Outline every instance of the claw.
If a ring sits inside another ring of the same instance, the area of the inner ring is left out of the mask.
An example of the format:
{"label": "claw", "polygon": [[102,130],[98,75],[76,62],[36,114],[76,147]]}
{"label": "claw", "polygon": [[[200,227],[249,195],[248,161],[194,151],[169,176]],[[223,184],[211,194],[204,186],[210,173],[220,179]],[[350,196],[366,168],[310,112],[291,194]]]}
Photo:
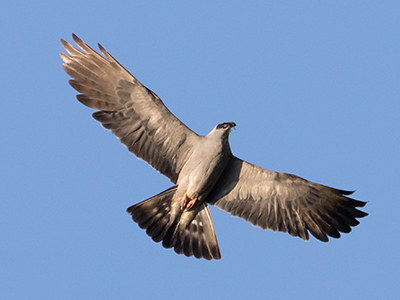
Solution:
{"label": "claw", "polygon": [[191,200],[187,203],[186,208],[188,209],[192,208],[195,203],[196,203],[197,199],[196,198]]}
{"label": "claw", "polygon": [[182,212],[185,209],[191,209],[193,207],[197,200],[197,198],[191,198],[185,193],[182,199],[181,208]]}

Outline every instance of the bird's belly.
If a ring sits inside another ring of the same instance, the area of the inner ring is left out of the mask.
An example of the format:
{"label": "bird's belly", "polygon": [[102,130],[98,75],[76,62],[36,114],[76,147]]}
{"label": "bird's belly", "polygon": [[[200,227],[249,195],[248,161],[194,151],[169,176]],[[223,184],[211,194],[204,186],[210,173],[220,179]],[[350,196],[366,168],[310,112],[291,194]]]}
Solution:
{"label": "bird's belly", "polygon": [[228,159],[226,155],[216,155],[212,160],[207,162],[201,159],[194,160],[190,162],[183,168],[178,181],[178,186],[185,187],[186,193],[190,198],[198,198],[201,200],[206,197],[211,190],[214,186],[227,164]]}

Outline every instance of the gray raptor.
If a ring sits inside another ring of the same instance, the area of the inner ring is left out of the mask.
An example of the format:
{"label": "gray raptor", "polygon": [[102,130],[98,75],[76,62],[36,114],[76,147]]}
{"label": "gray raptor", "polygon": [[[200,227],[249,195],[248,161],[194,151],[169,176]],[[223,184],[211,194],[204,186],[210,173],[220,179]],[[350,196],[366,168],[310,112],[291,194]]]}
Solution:
{"label": "gray raptor", "polygon": [[100,55],[73,34],[73,39],[82,51],[61,39],[62,45],[69,54],[61,53],[64,69],[73,79],[69,81],[70,85],[80,93],[76,98],[83,104],[98,111],[92,116],[110,131],[134,154],[148,163],[155,169],[170,179],[174,186],[155,196],[128,208],[127,211],[138,224],[156,242],[161,242],[165,248],[174,248],[176,253],[209,260],[222,258],[210,214],[208,203],[213,205],[264,229],[286,232],[293,236],[308,240],[309,232],[318,239],[327,243],[328,237],[339,238],[340,232],[349,233],[352,227],[359,224],[358,218],[364,217],[368,214],[357,209],[367,203],[346,197],[353,192],[333,188],[312,182],[291,174],[274,172],[246,162],[232,155],[228,139],[231,129],[237,124],[229,122],[219,124],[205,136],[198,135],[190,129],[171,113],[156,94],[144,86],[121,65],[99,44],[99,48],[104,57]]}

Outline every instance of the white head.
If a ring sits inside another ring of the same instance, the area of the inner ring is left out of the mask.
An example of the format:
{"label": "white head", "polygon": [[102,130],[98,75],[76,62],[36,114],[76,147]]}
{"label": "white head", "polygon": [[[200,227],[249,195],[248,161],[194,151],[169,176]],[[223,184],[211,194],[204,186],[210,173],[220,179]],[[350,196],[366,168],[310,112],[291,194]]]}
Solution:
{"label": "white head", "polygon": [[236,126],[237,125],[233,122],[225,122],[217,125],[209,134],[211,136],[217,136],[223,139],[224,138],[228,138],[229,134],[230,133],[232,128]]}

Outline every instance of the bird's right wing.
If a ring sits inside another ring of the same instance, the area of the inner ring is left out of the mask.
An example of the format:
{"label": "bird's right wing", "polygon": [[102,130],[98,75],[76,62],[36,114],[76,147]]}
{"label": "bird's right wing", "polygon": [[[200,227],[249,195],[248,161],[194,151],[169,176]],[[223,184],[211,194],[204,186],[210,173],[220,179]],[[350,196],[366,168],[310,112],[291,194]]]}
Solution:
{"label": "bird's right wing", "polygon": [[353,192],[336,189],[308,181],[295,175],[270,171],[244,161],[232,156],[231,160],[208,197],[208,202],[228,212],[264,229],[270,229],[277,231],[287,232],[293,236],[298,236],[306,240],[309,239],[308,231],[318,239],[322,241],[328,241],[328,236],[339,238],[341,232],[347,233],[351,231],[351,227],[360,224],[357,219],[368,215],[355,207],[362,207],[367,203],[346,197]]}
{"label": "bird's right wing", "polygon": [[106,59],[100,55],[81,40],[74,34],[73,39],[82,50],[80,51],[62,39],[61,40],[63,46],[69,54],[61,53],[61,57],[64,61],[63,68],[73,79],[69,81],[72,87],[80,93],[76,98],[83,104],[99,111],[94,113],[93,117],[107,129],[111,130],[130,151],[138,157],[144,160],[161,173],[168,177],[172,182],[176,183],[179,172],[190,155],[194,144],[199,142],[200,137],[185,125],[169,111],[158,96],[144,86],[112,57],[100,44],[99,47]]}

